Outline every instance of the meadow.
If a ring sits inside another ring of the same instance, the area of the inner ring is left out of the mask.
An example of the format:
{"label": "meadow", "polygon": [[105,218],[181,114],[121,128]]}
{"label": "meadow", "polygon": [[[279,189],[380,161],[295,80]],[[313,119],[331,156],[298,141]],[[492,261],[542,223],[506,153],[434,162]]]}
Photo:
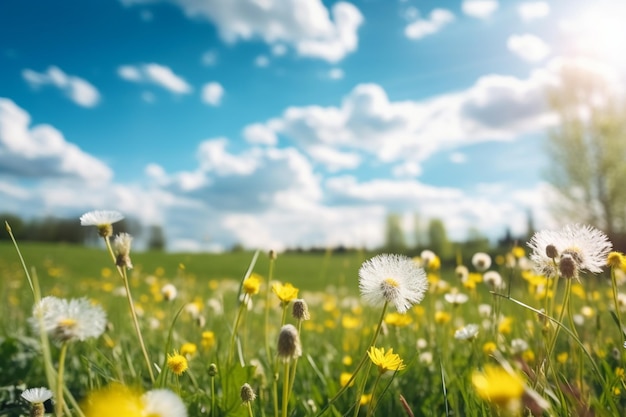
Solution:
{"label": "meadow", "polygon": [[[536,273],[528,245],[517,246],[495,257],[487,254],[446,264],[428,250],[413,259],[398,257],[374,261],[369,275],[363,273],[364,262],[378,254],[355,251],[316,254],[249,252],[214,254],[184,254],[153,252],[124,252],[124,243],[107,248],[18,242],[25,269],[15,246],[5,240],[0,245],[1,309],[0,328],[0,416],[53,414],[90,417],[123,416],[406,416],[617,416],[626,414],[624,334],[619,330],[626,297],[620,291],[626,272],[624,255],[582,242],[569,234],[558,254],[545,263],[545,275]],[[95,305],[107,318],[79,334],[80,314],[49,324],[41,299],[47,296],[60,300],[88,298],[83,320]],[[411,298],[419,288],[403,289],[405,268],[423,275],[428,285],[418,297]],[[368,290],[359,284],[391,266],[390,273]],[[42,386],[50,390],[50,395],[23,398],[22,391]],[[397,269],[392,262],[412,262]]]}

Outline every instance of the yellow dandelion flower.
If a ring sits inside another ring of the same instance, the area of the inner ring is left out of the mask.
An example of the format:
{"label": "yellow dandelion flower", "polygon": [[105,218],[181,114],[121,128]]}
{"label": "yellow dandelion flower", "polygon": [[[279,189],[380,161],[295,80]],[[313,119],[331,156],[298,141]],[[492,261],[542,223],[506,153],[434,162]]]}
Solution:
{"label": "yellow dandelion flower", "polygon": [[448,323],[451,319],[451,315],[449,313],[442,311],[439,311],[435,312],[435,323],[440,324],[444,324]]}
{"label": "yellow dandelion flower", "polygon": [[502,407],[510,411],[518,409],[521,404],[520,399],[524,391],[524,385],[523,381],[519,375],[510,373],[500,367],[490,365],[486,365],[483,371],[474,371],[471,377],[472,383],[476,393],[479,397],[491,403]]}
{"label": "yellow dandelion flower", "polygon": [[249,277],[244,280],[242,286],[243,286],[243,290],[246,294],[251,295],[258,294],[260,289],[261,281],[261,276],[253,272]]}
{"label": "yellow dandelion flower", "polygon": [[395,312],[393,312],[386,315],[384,320],[386,324],[393,326],[400,327],[405,327],[409,325],[413,322],[412,318],[408,315]]}
{"label": "yellow dandelion flower", "polygon": [[522,359],[526,362],[534,362],[535,358],[535,353],[531,350],[527,350],[522,353]]}
{"label": "yellow dandelion flower", "polygon": [[292,301],[298,297],[299,290],[290,283],[286,283],[284,284],[280,283],[276,283],[272,285],[272,289],[273,293],[277,296],[282,303],[288,303]]}
{"label": "yellow dandelion flower", "polygon": [[569,357],[568,352],[562,352],[556,356],[557,362],[561,364],[565,364],[567,362],[568,358]]}
{"label": "yellow dandelion flower", "polygon": [[360,405],[365,405],[369,404],[372,398],[372,394],[362,394],[360,400]]}
{"label": "yellow dandelion flower", "polygon": [[175,374],[179,376],[183,374],[188,368],[188,362],[185,356],[182,355],[175,351],[173,355],[168,354],[167,359],[167,365],[170,370]]}
{"label": "yellow dandelion flower", "polygon": [[345,366],[351,366],[353,362],[352,356],[346,355],[342,357],[342,364]]}
{"label": "yellow dandelion flower", "polygon": [[497,350],[497,346],[496,343],[492,342],[487,342],[483,345],[482,349],[484,354],[489,355],[496,351]]}
{"label": "yellow dandelion flower", "polygon": [[186,357],[187,358],[189,358],[193,356],[197,353],[197,345],[193,343],[187,342],[182,345],[180,349],[180,354]]}
{"label": "yellow dandelion flower", "polygon": [[107,417],[113,415],[117,417],[142,417],[144,407],[139,394],[120,384],[114,384],[105,388],[89,393],[81,405],[81,409],[86,417]]}
{"label": "yellow dandelion flower", "polygon": [[571,286],[571,293],[581,299],[586,299],[586,292],[584,286],[579,283],[573,283]]}
{"label": "yellow dandelion flower", "polygon": [[620,367],[619,367],[615,369],[615,376],[619,378],[623,378],[625,375],[625,369]]}
{"label": "yellow dandelion flower", "polygon": [[215,335],[213,331],[203,331],[201,337],[201,344],[203,348],[207,350],[211,348],[216,345],[216,340]]}
{"label": "yellow dandelion flower", "polygon": [[344,315],[342,318],[341,323],[343,328],[346,329],[356,329],[356,328],[360,327],[361,323],[360,319],[354,316],[348,315]]}
{"label": "yellow dandelion flower", "polygon": [[524,257],[525,255],[525,251],[523,247],[519,246],[514,246],[511,251],[511,252],[515,258],[519,259]]}
{"label": "yellow dandelion flower", "polygon": [[351,381],[349,380],[352,378],[352,373],[346,372],[342,372],[340,375],[340,386],[342,387],[348,384],[348,381],[350,381],[350,382],[350,386],[353,386],[354,384],[354,380]]}
{"label": "yellow dandelion flower", "polygon": [[610,252],[607,258],[607,265],[613,268],[617,268],[624,269],[626,268],[626,256],[623,254],[619,252],[613,251],[614,252]]}
{"label": "yellow dandelion flower", "polygon": [[393,349],[391,347],[386,353],[384,348],[377,348],[372,346],[368,352],[367,352],[373,364],[377,366],[380,373],[384,373],[388,371],[396,371],[403,370],[405,366],[402,359],[400,358],[398,354],[393,353]]}
{"label": "yellow dandelion flower", "polygon": [[621,389],[617,386],[613,388],[613,395],[618,396],[622,395],[621,394]]}
{"label": "yellow dandelion flower", "polygon": [[506,335],[511,333],[512,329],[513,318],[511,317],[505,317],[499,322],[498,327],[498,332]]}

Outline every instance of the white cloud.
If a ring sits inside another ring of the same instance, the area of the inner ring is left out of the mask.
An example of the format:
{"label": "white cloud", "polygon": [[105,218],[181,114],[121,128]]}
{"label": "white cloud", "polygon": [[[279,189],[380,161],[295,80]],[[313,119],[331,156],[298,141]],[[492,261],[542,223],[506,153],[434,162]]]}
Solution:
{"label": "white cloud", "polygon": [[436,33],[444,27],[455,20],[454,14],[445,9],[434,9],[430,14],[428,19],[418,19],[406,26],[404,32],[406,37],[417,40],[429,35]]}
{"label": "white cloud", "polygon": [[361,162],[361,157],[356,153],[341,152],[328,146],[313,146],[307,150],[309,155],[314,161],[322,164],[331,172],[335,172],[340,170],[357,168]]}
{"label": "white cloud", "polygon": [[59,68],[55,66],[50,66],[45,73],[38,73],[30,69],[24,69],[21,76],[28,82],[31,87],[36,88],[47,85],[51,85],[56,87],[63,91],[67,97],[80,106],[85,107],[94,107],[100,102],[100,94],[97,88],[84,79],[74,76],[68,75]]}
{"label": "white cloud", "polygon": [[461,164],[466,162],[467,160],[467,156],[464,154],[460,152],[453,152],[450,156],[450,161],[456,164]]}
{"label": "white cloud", "polygon": [[201,61],[204,66],[207,66],[211,67],[217,65],[218,61],[218,55],[217,51],[213,50],[209,50],[209,51],[204,52],[201,57]]}
{"label": "white cloud", "polygon": [[511,35],[507,41],[507,48],[518,56],[527,61],[534,62],[541,61],[549,55],[550,51],[550,47],[540,38],[531,34],[523,34],[521,35]]}
{"label": "white cloud", "polygon": [[394,166],[392,172],[394,177],[403,178],[409,178],[416,177],[422,174],[422,169],[420,164],[414,161],[407,161],[399,165]]}
{"label": "white cloud", "polygon": [[243,136],[247,142],[251,144],[270,145],[275,145],[278,143],[278,139],[274,131],[266,126],[259,123],[246,126],[243,131]]}
{"label": "white cloud", "polygon": [[556,82],[557,68],[535,70],[525,79],[510,76],[490,75],[482,77],[467,89],[418,101],[391,101],[381,86],[374,84],[360,84],[345,96],[340,106],[323,106],[289,107],[279,116],[263,123],[268,129],[300,147],[314,159],[320,155],[318,149],[315,155],[310,150],[326,147],[345,152],[365,152],[383,163],[402,161],[421,162],[436,152],[454,149],[464,145],[484,141],[511,140],[521,133],[540,131],[554,122],[554,118],[548,110],[545,100],[545,88]]}
{"label": "white cloud", "polygon": [[338,80],[343,78],[344,76],[344,71],[340,68],[332,68],[328,73],[328,77],[333,80]]}
{"label": "white cloud", "polygon": [[49,125],[43,124],[31,126],[31,117],[26,111],[18,106],[10,99],[0,98],[0,172],[17,177],[31,177],[40,178],[45,177],[68,178],[99,182],[108,181],[112,176],[112,172],[109,167],[96,158],[86,153],[75,145],[66,141],[61,132]]}
{"label": "white cloud", "polygon": [[[302,56],[322,59],[332,62],[337,62],[358,48],[358,29],[363,21],[363,17],[357,7],[350,3],[340,1],[332,5],[329,10],[321,0],[300,1],[294,0],[169,0],[184,11],[188,17],[204,19],[215,24],[221,38],[227,42],[232,43],[241,40],[253,40],[259,38],[271,45],[279,44],[292,46]],[[126,5],[155,3],[161,0],[121,0]]]}
{"label": "white cloud", "polygon": [[485,19],[490,17],[499,7],[499,4],[497,0],[464,0],[462,4],[462,9],[465,14],[469,16],[481,19]]}
{"label": "white cloud", "polygon": [[220,83],[216,82],[209,82],[203,86],[202,91],[202,100],[203,102],[212,106],[219,106],[223,97],[224,93],[224,89]]}
{"label": "white cloud", "polygon": [[260,55],[255,58],[254,63],[255,66],[262,68],[268,67],[270,63],[269,58],[265,55]]}
{"label": "white cloud", "polygon": [[547,2],[543,1],[531,1],[527,2],[524,2],[519,5],[517,11],[522,20],[527,22],[530,21],[547,17],[550,13],[550,6]]}
{"label": "white cloud", "polygon": [[275,56],[282,56],[286,54],[287,52],[287,48],[285,45],[281,44],[276,44],[272,46],[272,54]]}
{"label": "white cloud", "polygon": [[131,65],[125,65],[118,67],[118,75],[123,79],[127,81],[141,83],[147,83],[154,84],[160,87],[177,94],[187,94],[192,92],[192,87],[181,77],[173,72],[169,67],[155,63],[149,63],[137,66]]}

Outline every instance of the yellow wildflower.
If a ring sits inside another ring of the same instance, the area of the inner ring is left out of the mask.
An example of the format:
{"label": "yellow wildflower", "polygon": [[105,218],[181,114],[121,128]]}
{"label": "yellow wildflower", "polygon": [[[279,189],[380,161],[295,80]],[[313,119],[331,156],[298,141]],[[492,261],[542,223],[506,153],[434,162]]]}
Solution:
{"label": "yellow wildflower", "polygon": [[483,345],[482,349],[484,354],[489,355],[496,351],[497,350],[497,346],[496,343],[492,342],[487,342]]}
{"label": "yellow wildflower", "polygon": [[216,344],[215,335],[213,331],[203,331],[202,333],[201,340],[201,344],[203,348],[207,350],[211,348]]}
{"label": "yellow wildflower", "polygon": [[623,254],[619,252],[613,251],[614,252],[610,252],[607,258],[607,265],[613,268],[617,268],[624,269],[626,268],[626,256]]}
{"label": "yellow wildflower", "polygon": [[170,370],[175,374],[179,376],[183,374],[188,368],[188,362],[186,358],[182,355],[175,351],[173,355],[168,354],[167,359],[167,365]]}
{"label": "yellow wildflower", "polygon": [[[341,387],[345,386],[352,377],[352,373],[346,372],[342,372],[340,376],[340,385]],[[350,386],[354,385],[354,380],[353,380],[351,381],[350,382]]]}
{"label": "yellow wildflower", "polygon": [[511,252],[515,258],[519,259],[525,256],[525,251],[523,247],[519,246],[514,246],[511,251]]}
{"label": "yellow wildflower", "polygon": [[89,393],[81,405],[81,409],[86,417],[107,417],[113,414],[117,417],[142,417],[144,407],[139,394],[120,384],[114,384],[105,388]]}
{"label": "yellow wildflower", "polygon": [[189,359],[191,357],[195,355],[197,351],[197,345],[193,343],[187,342],[182,345],[179,353]]}
{"label": "yellow wildflower", "polygon": [[413,320],[409,315],[397,313],[398,312],[393,312],[386,315],[384,320],[386,324],[399,327],[403,327],[407,326],[411,324]]}
{"label": "yellow wildflower", "polygon": [[510,412],[514,412],[520,408],[521,404],[520,400],[524,391],[524,385],[523,381],[519,375],[510,373],[500,367],[490,365],[486,365],[483,371],[474,371],[471,378],[475,391],[479,397]]}
{"label": "yellow wildflower", "polygon": [[243,290],[246,294],[251,295],[258,294],[260,289],[261,281],[261,276],[253,272],[249,277],[244,280],[242,286],[243,286]]}
{"label": "yellow wildflower", "polygon": [[377,366],[380,373],[384,373],[388,371],[397,371],[401,370],[405,368],[403,361],[398,354],[393,353],[393,349],[391,347],[386,353],[384,348],[377,348],[372,346],[368,352],[367,352],[373,364]]}
{"label": "yellow wildflower", "polygon": [[556,358],[558,363],[563,364],[564,364],[567,362],[568,358],[568,352],[563,352],[559,354],[558,354]]}
{"label": "yellow wildflower", "polygon": [[372,394],[362,394],[360,400],[360,405],[365,405],[369,404],[372,398]]}
{"label": "yellow wildflower", "polygon": [[511,317],[505,317],[499,322],[498,327],[498,332],[502,334],[510,334],[512,330],[512,326],[513,318]]}
{"label": "yellow wildflower", "polygon": [[447,323],[451,320],[451,316],[449,313],[442,311],[439,311],[435,312],[435,323],[439,324],[443,324]]}
{"label": "yellow wildflower", "polygon": [[284,284],[280,283],[276,283],[272,285],[272,290],[277,296],[281,302],[285,304],[290,302],[297,298],[299,290],[290,283],[286,283]]}

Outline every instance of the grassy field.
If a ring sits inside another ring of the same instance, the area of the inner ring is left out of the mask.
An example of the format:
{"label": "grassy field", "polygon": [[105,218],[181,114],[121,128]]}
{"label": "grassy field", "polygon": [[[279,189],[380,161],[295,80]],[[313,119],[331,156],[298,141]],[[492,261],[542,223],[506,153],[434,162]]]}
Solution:
{"label": "grassy field", "polygon": [[[493,294],[483,275],[468,264],[469,275],[461,279],[452,265],[427,267],[430,287],[423,301],[402,314],[364,304],[359,294],[358,269],[372,255],[358,252],[315,254],[285,254],[271,262],[267,253],[259,253],[253,271],[260,287],[241,300],[240,284],[255,253],[199,254],[131,253],[134,267],[127,276],[149,362],[145,360],[133,322],[122,278],[105,248],[91,248],[52,244],[20,244],[26,264],[41,287],[41,295],[68,298],[86,297],[106,312],[108,324],[102,337],[68,344],[63,383],[68,389],[66,415],[101,416],[86,401],[115,386],[139,393],[167,387],[183,400],[189,416],[344,416],[399,416],[578,415],[617,416],[626,411],[623,342],[611,312],[614,301],[610,274],[583,275],[581,282],[570,280],[545,299],[546,278],[535,276],[524,267],[519,248],[512,264],[494,262],[490,270],[499,272],[506,284]],[[25,387],[60,386],[46,375],[46,351],[43,340],[30,324],[35,298],[13,245],[0,243],[0,263],[2,315],[0,321],[0,416],[28,415],[28,404],[18,396]],[[287,365],[276,360],[277,341],[283,325],[289,323],[299,328],[303,356]],[[292,317],[293,300],[283,301],[267,286],[271,273],[272,283],[292,283],[309,306],[311,320],[300,321]],[[375,347],[393,351],[406,367],[396,372],[384,372],[365,355],[383,317]],[[48,353],[53,377],[59,366],[63,345],[52,339]],[[179,375],[167,360],[182,352],[189,368]],[[247,382],[257,396],[248,407],[241,404],[240,389]],[[547,306],[553,320],[562,320],[562,328],[536,312]],[[168,302],[165,288],[172,284],[177,296]],[[109,411],[124,415],[121,405],[111,401]],[[342,388],[349,377],[359,369],[354,381]],[[150,363],[156,380],[152,382],[146,362]],[[294,371],[292,387],[284,383]],[[211,364],[217,368],[217,375],[209,371]],[[47,412],[54,409],[48,400]]]}

